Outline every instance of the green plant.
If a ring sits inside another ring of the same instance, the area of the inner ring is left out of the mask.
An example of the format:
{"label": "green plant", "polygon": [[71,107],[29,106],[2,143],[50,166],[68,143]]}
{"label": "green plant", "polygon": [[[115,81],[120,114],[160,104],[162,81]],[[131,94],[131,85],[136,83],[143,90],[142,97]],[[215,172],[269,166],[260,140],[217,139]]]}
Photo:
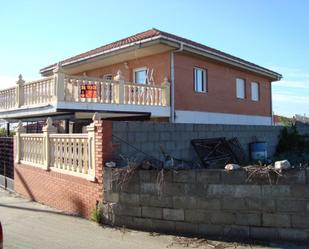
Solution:
{"label": "green plant", "polygon": [[103,211],[101,207],[99,206],[101,205],[97,205],[97,206],[91,213],[91,220],[92,220],[100,224],[103,222]]}

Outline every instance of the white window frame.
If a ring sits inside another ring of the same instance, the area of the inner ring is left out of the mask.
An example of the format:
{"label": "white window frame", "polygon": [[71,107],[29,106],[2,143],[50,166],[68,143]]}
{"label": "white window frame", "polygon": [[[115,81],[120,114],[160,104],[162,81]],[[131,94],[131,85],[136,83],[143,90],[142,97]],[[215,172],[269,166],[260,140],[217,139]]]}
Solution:
{"label": "white window frame", "polygon": [[[242,78],[236,78],[236,95],[237,99],[245,99],[246,97],[246,80]],[[243,91],[242,95],[240,92],[239,85],[240,80],[243,84]]]}
{"label": "white window frame", "polygon": [[147,67],[139,67],[141,68],[137,68],[133,69],[133,82],[136,83],[135,77],[135,73],[139,71],[146,71],[146,79],[145,77],[146,81],[145,83],[138,83],[141,84],[148,84],[147,77]]}
{"label": "white window frame", "polygon": [[[251,84],[251,100],[257,102],[260,100],[260,87],[259,82],[255,81],[252,81]],[[253,86],[255,85],[257,86],[256,90],[257,88],[256,97],[258,98],[255,98],[254,90]]]}
{"label": "white window frame", "polygon": [[[193,76],[194,88],[194,92],[201,93],[206,93],[207,91],[207,70],[203,68],[198,67],[194,67],[193,70]],[[203,75],[202,90],[203,91],[199,91],[198,89],[196,79],[197,81],[196,74],[196,70],[201,70]]]}

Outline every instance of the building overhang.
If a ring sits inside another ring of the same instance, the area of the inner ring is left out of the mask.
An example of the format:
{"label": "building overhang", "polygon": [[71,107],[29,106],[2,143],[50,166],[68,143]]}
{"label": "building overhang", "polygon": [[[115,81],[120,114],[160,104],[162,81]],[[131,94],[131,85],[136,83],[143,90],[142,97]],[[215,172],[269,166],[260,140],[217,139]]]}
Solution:
{"label": "building overhang", "polygon": [[[282,75],[266,68],[254,64],[233,56],[217,52],[215,50],[193,45],[187,42],[181,41],[163,35],[159,35],[154,37],[134,42],[108,50],[88,56],[62,63],[62,66],[67,74],[74,74],[89,70],[98,68],[143,57],[174,50],[180,50],[195,55],[199,55],[217,62],[226,64],[237,68],[255,73],[268,78],[272,81],[277,81],[281,79]],[[44,76],[49,76],[53,74],[53,70],[57,65],[53,65],[51,66],[40,70],[40,73]]]}

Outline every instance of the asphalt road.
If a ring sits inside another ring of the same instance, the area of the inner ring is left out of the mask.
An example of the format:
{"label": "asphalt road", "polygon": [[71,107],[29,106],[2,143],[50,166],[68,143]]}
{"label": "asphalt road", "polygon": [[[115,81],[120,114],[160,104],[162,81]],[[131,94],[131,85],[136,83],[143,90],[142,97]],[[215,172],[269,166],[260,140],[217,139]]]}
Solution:
{"label": "asphalt road", "polygon": [[268,248],[279,249],[304,249],[309,247],[283,244],[283,245],[262,246],[252,245],[243,245],[236,243],[225,243],[225,242],[196,239],[155,234],[124,229],[116,229],[108,227],[102,227],[93,222],[80,218],[66,215],[54,209],[45,206],[22,198],[14,194],[9,193],[0,188],[0,220],[2,223],[4,231],[4,249],[11,249],[89,249],[87,248],[96,249],[138,249],[191,248],[221,249],[226,248],[249,249],[264,249]]}

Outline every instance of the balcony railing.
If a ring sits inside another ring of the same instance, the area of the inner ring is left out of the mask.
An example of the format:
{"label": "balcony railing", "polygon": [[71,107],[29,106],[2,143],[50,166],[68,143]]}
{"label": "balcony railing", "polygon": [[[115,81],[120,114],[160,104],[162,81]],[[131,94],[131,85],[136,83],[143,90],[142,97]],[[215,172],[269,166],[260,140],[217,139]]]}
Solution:
{"label": "balcony railing", "polygon": [[112,80],[107,80],[98,78],[79,76],[72,76],[64,74],[60,68],[54,71],[54,75],[40,80],[26,83],[20,75],[16,87],[11,88],[0,91],[0,111],[4,111],[24,107],[33,107],[42,105],[62,102],[79,103],[91,103],[114,104],[133,105],[156,106],[166,107],[170,105],[170,85],[166,78],[162,84],[138,84],[125,81],[120,71],[118,71],[117,76]]}

